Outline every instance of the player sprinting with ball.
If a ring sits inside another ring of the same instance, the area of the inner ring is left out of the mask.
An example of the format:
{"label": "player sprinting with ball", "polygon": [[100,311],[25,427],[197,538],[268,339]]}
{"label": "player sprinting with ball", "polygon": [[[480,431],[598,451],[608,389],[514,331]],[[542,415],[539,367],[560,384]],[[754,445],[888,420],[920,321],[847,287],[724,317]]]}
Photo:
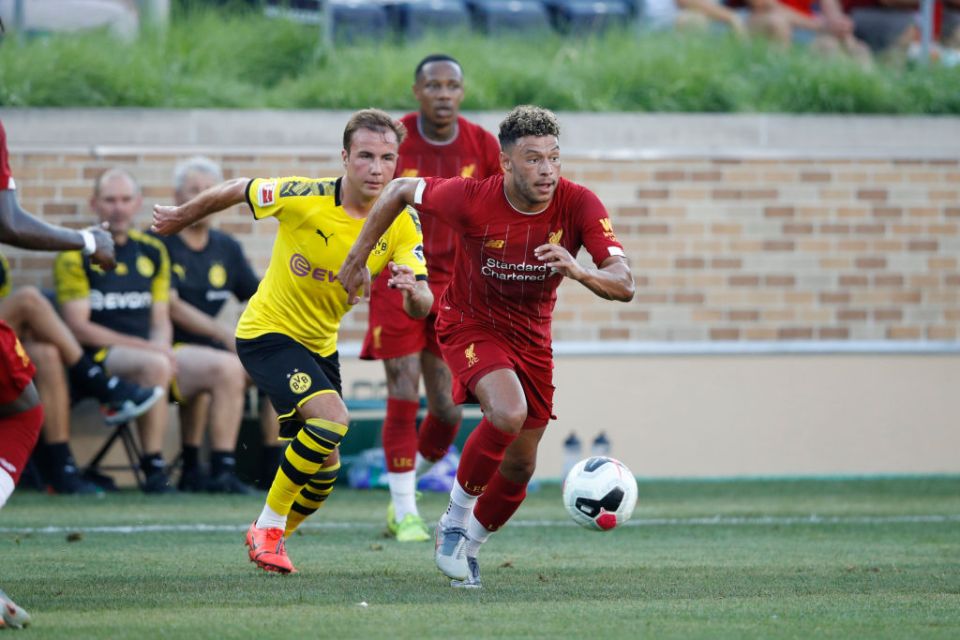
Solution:
{"label": "player sprinting with ball", "polygon": [[[447,510],[436,527],[436,566],[458,587],[480,587],[478,552],[491,533],[502,527],[521,504],[535,468],[538,444],[553,413],[551,322],[557,288],[566,277],[579,282],[601,298],[626,302],[634,298],[634,280],[603,204],[592,191],[560,177],[559,123],[552,112],[534,105],[514,108],[499,125],[501,175],[480,181],[457,178],[400,178],[391,182],[371,210],[361,233],[341,268],[339,278],[351,303],[359,302],[359,289],[369,290],[368,257],[377,240],[406,206],[412,206],[454,227],[460,239],[452,281],[441,297],[436,325],[441,352],[454,377],[453,398],[459,403],[476,398],[485,416],[466,442]],[[582,246],[591,254],[595,267],[582,267],[574,257]]]}

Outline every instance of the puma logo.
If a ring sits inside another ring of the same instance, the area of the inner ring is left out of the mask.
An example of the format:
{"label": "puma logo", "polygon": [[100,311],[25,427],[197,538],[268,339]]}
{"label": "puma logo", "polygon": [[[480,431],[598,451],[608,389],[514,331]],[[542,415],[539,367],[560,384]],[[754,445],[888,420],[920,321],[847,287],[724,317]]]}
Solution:
{"label": "puma logo", "polygon": [[325,246],[329,246],[329,239],[333,237],[334,234],[326,235],[322,230],[318,229],[315,232],[323,238],[325,242]]}

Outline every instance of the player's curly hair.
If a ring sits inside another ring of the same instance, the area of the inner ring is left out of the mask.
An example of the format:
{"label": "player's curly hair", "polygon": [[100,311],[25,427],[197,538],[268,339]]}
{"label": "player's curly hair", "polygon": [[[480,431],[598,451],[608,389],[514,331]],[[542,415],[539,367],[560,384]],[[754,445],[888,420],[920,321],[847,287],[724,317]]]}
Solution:
{"label": "player's curly hair", "polygon": [[560,132],[559,122],[555,114],[547,109],[531,105],[520,105],[511,110],[500,124],[498,137],[502,150],[512,146],[518,139],[527,136],[559,136]]}
{"label": "player's curly hair", "polygon": [[374,108],[368,108],[356,112],[352,115],[345,128],[343,136],[343,149],[349,153],[353,135],[358,129],[365,129],[381,133],[393,131],[397,138],[398,144],[402,142],[406,135],[406,127],[399,121],[393,119],[387,112]]}

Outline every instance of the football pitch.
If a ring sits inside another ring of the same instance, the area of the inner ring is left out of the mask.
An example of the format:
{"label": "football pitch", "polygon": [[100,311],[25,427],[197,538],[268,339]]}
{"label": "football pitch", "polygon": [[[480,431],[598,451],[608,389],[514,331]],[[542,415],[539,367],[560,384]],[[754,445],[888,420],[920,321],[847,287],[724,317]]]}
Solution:
{"label": "football pitch", "polygon": [[[19,633],[25,638],[512,638],[955,638],[960,637],[960,476],[834,480],[641,481],[639,505],[630,524],[608,533],[593,533],[571,524],[561,506],[559,485],[545,485],[531,494],[509,525],[490,539],[480,556],[484,589],[476,591],[453,590],[433,566],[432,543],[400,544],[383,536],[386,492],[337,489],[328,503],[290,542],[287,549],[301,573],[289,577],[266,574],[247,561],[242,535],[262,504],[262,497],[176,496],[146,497],[130,491],[98,498],[54,497],[19,491],[0,514],[0,586],[33,615],[33,626]],[[423,515],[434,520],[445,505],[445,496],[430,493],[421,500]]]}

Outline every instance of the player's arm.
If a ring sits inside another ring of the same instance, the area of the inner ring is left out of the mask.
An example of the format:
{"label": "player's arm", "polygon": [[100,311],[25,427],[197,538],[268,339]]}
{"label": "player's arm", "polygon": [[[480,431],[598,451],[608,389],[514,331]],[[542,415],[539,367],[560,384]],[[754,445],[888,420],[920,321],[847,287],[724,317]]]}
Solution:
{"label": "player's arm", "polygon": [[418,178],[398,178],[391,181],[384,189],[368,215],[359,236],[342,264],[338,279],[347,292],[349,304],[356,304],[361,299],[357,292],[362,288],[364,297],[369,297],[370,273],[365,264],[377,240],[382,236],[405,207],[413,204],[418,187],[422,181]]}
{"label": "player's arm", "polygon": [[236,178],[211,187],[187,202],[179,206],[168,206],[155,204],[153,208],[153,222],[151,228],[154,232],[165,236],[172,235],[203,218],[214,213],[244,202],[246,198],[246,190],[250,178]]}
{"label": "player's arm", "polygon": [[171,348],[172,342],[172,324],[170,318],[170,305],[169,301],[159,301],[153,300],[151,308],[150,342],[154,344],[158,348],[162,350]]}
{"label": "player's arm", "polygon": [[184,331],[193,334],[207,337],[223,344],[232,350],[236,347],[232,331],[214,317],[210,316],[179,297],[175,290],[171,290],[170,309],[171,320],[175,326]]}
{"label": "player's arm", "polygon": [[599,297],[610,300],[628,302],[633,299],[635,292],[635,285],[631,271],[625,258],[618,256],[609,256],[597,267],[584,267],[562,246],[554,244],[544,244],[534,250],[536,257],[548,266],[565,277],[578,281]]}
{"label": "player's arm", "polygon": [[113,238],[103,228],[93,227],[79,231],[49,224],[37,218],[20,207],[14,189],[2,189],[0,193],[0,243],[27,249],[47,251],[82,250],[85,255],[91,255],[93,261],[105,269],[111,269],[115,266]]}
{"label": "player's arm", "polygon": [[434,297],[425,278],[417,279],[411,267],[390,262],[388,266],[391,275],[387,283],[389,288],[400,290],[403,296],[403,307],[405,312],[413,318],[423,318],[429,313],[434,301]]}

